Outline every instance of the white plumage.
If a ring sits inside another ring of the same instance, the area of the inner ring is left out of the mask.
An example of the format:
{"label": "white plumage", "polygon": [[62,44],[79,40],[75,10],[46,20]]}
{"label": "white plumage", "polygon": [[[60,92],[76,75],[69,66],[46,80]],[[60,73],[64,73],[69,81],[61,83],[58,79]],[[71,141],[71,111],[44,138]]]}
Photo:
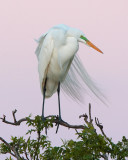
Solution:
{"label": "white plumage", "polygon": [[38,40],[38,46],[35,53],[36,53],[38,60],[38,67],[40,83],[41,89],[43,94],[43,90],[46,77],[47,78],[46,89],[46,98],[51,97],[57,90],[59,81],[61,83],[61,87],[65,93],[69,94],[68,95],[76,100],[81,102],[82,100],[83,94],[85,90],[86,93],[86,88],[89,88],[93,94],[97,96],[101,101],[104,101],[104,97],[97,87],[96,87],[87,73],[79,58],[76,54],[79,48],[79,42],[89,45],[95,49],[102,53],[99,49],[90,42],[85,36],[83,32],[77,29],[69,27],[65,25],[57,25],[52,28],[46,33],[41,36]]}

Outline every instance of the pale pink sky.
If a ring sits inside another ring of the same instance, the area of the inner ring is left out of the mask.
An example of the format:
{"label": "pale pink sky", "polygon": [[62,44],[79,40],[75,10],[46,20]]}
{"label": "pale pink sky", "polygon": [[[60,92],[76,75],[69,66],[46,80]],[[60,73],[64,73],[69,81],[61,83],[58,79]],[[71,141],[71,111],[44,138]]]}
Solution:
{"label": "pale pink sky", "polygon": [[[128,82],[128,46],[127,42],[128,34],[128,0],[99,0],[95,1],[91,0],[81,0],[77,1],[73,0],[66,0],[62,1],[58,0],[50,1],[52,0],[43,1],[45,0],[24,0],[20,1],[14,0],[5,0],[0,2],[0,66],[0,105],[1,109],[0,114],[1,117],[4,113],[10,121],[12,118],[11,111],[16,108],[18,110],[17,117],[20,118],[27,116],[31,113],[35,116],[41,114],[42,106],[42,96],[40,90],[37,66],[37,60],[34,52],[37,45],[33,39],[39,37],[43,33],[53,26],[61,23],[81,29],[86,35],[89,40],[90,40],[104,52],[104,56],[94,50],[84,45],[80,44],[80,48],[78,53],[82,59],[84,65],[88,72],[95,80],[102,89],[110,101],[110,106],[108,107],[103,106],[100,102],[97,103],[88,98],[87,99],[84,106],[80,106],[61,94],[61,100],[62,116],[64,120],[73,124],[81,124],[84,122],[78,119],[79,115],[89,111],[87,105],[90,101],[93,105],[92,108],[93,116],[98,116],[104,126],[104,129],[108,136],[113,138],[114,141],[120,140],[123,135],[127,136],[128,132],[128,127],[127,123],[128,119]],[[60,127],[58,134],[55,134],[55,128],[48,131],[48,135],[52,141],[54,145],[60,145],[61,143],[60,137],[64,139],[69,139],[73,137],[74,132],[65,128]],[[16,127],[0,124],[0,136],[8,140],[11,135],[23,135],[26,130],[25,125],[18,127]],[[57,97],[55,94],[52,98],[46,101],[45,110],[45,115],[58,113]]]}

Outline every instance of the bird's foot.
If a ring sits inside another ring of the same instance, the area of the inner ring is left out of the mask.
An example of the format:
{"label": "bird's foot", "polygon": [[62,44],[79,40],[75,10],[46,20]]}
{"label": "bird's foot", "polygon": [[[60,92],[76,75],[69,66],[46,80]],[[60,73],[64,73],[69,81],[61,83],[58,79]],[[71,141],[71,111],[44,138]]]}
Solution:
{"label": "bird's foot", "polygon": [[61,117],[62,116],[57,116],[58,122],[55,124],[57,125],[56,134],[57,134],[59,128],[60,122],[64,122]]}

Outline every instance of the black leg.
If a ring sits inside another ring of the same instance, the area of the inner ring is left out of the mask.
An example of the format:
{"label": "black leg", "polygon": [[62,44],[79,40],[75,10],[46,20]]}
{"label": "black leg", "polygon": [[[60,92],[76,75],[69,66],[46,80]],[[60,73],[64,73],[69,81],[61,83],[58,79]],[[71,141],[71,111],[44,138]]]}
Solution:
{"label": "black leg", "polygon": [[61,120],[61,114],[60,101],[60,82],[59,82],[57,91],[58,95],[58,101],[59,113],[59,120]]}
{"label": "black leg", "polygon": [[57,125],[56,134],[58,132],[59,124],[60,121],[62,121],[61,114],[60,101],[60,82],[59,82],[57,91],[58,95],[58,103],[59,111],[59,115],[58,119],[59,121]]}
{"label": "black leg", "polygon": [[44,115],[44,107],[45,99],[46,87],[47,79],[46,77],[44,86],[43,91],[43,98],[42,111],[42,120],[44,121],[45,120]]}

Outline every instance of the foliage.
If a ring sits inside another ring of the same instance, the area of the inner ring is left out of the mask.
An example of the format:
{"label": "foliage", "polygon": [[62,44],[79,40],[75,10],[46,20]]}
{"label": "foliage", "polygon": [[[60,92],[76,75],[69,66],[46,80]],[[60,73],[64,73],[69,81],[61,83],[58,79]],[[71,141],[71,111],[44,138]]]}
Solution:
{"label": "foliage", "polygon": [[[0,153],[3,154],[10,153],[11,155],[10,157],[5,160],[13,160],[14,156],[16,159],[23,160],[29,159],[36,160],[71,160],[69,159],[76,160],[98,160],[102,158],[107,160],[109,156],[113,159],[121,160],[125,160],[128,155],[128,140],[123,135],[122,141],[120,141],[116,144],[112,142],[112,139],[109,139],[104,133],[101,126],[101,134],[96,133],[96,127],[93,126],[92,119],[89,123],[86,118],[85,120],[87,127],[78,132],[76,129],[77,140],[76,141],[71,139],[72,140],[64,141],[62,140],[63,145],[53,147],[45,134],[44,136],[42,132],[45,129],[53,126],[54,117],[50,118],[47,118],[43,123],[40,116],[36,116],[33,121],[29,118],[31,117],[27,117],[27,123],[26,123],[28,127],[31,127],[26,134],[30,137],[29,138],[19,137],[11,137],[11,142],[7,144],[5,143],[1,143],[0,146]],[[34,133],[36,133],[37,137],[36,138],[32,138]]]}

